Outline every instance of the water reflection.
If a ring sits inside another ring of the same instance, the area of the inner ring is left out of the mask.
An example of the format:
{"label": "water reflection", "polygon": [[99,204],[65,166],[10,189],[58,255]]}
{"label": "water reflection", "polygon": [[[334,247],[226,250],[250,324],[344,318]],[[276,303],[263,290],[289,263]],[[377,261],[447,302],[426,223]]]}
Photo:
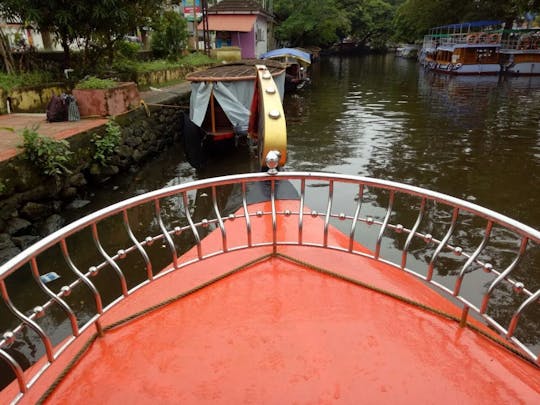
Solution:
{"label": "water reflection", "polygon": [[[415,62],[388,56],[373,56],[363,58],[334,58],[321,63],[312,87],[292,100],[287,98],[285,106],[288,120],[290,157],[288,167],[297,170],[329,171],[367,176],[398,181],[438,191],[477,203],[540,229],[540,189],[537,185],[540,179],[540,77],[457,77],[424,72]],[[483,260],[493,263],[497,269],[505,269],[514,258],[504,254],[519,245],[519,238],[495,228],[490,242],[482,255]],[[514,275],[535,290],[540,287],[540,249],[536,246],[522,261]],[[464,263],[451,254],[444,255],[434,277],[441,283],[451,285]],[[483,236],[485,223],[473,224],[473,232],[463,232],[459,228],[449,242],[455,246],[478,246]],[[450,214],[439,207],[424,220],[423,230],[443,235],[450,223]],[[490,309],[498,319],[507,319],[514,309],[515,301],[511,291],[496,291],[498,306]],[[538,338],[539,310],[534,307],[522,332],[525,340],[534,341]],[[411,246],[410,259],[428,263],[433,253],[432,246]],[[469,276],[481,281],[479,285],[488,286],[494,279],[474,269]],[[403,202],[398,222],[411,226],[416,218],[402,209],[408,205]],[[386,256],[398,256],[402,243],[385,244]],[[387,205],[387,196],[378,195],[370,201],[373,210]],[[320,114],[319,103],[330,108],[324,108],[325,115]],[[302,111],[302,116],[295,116],[296,111]],[[318,122],[313,124],[314,114]]]}
{"label": "water reflection", "polygon": [[540,228],[540,210],[536,209],[540,200],[540,191],[536,185],[540,179],[540,77],[457,77],[424,72],[414,62],[387,55],[361,58],[332,58],[319,64],[311,87],[301,94],[284,100],[288,122],[290,153],[288,167],[297,170],[317,170],[366,175],[409,183],[439,191],[476,202],[536,227]]}

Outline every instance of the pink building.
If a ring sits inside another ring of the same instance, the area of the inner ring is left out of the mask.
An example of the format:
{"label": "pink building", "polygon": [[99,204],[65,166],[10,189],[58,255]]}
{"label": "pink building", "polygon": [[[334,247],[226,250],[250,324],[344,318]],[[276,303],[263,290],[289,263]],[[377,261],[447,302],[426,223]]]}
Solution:
{"label": "pink building", "polygon": [[[233,46],[241,48],[241,58],[257,58],[262,54],[268,51],[269,48],[273,48],[273,34],[274,18],[271,8],[271,1],[244,0],[223,0],[218,3],[208,8],[208,27],[210,32],[216,32],[212,37],[212,48],[220,48],[226,46]],[[197,28],[200,30],[204,29],[201,22]]]}

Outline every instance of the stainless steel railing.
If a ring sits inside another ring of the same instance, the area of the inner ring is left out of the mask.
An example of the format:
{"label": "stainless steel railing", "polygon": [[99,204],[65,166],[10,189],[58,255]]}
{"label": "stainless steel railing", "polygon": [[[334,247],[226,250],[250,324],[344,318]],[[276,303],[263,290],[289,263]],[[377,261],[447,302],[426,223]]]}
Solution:
{"label": "stainless steel railing", "polygon": [[499,46],[501,50],[518,50],[530,52],[536,51],[540,52],[540,33],[525,32],[509,33],[503,36],[503,30],[498,31],[476,32],[445,34],[425,35],[423,41],[423,49],[430,49],[434,50],[439,46],[469,45],[473,45],[477,46],[482,45]]}
{"label": "stainless steel railing", "polygon": [[423,48],[426,49],[430,48],[434,49],[439,46],[468,45],[499,45],[503,34],[499,31],[489,31],[485,32],[468,32],[448,34],[425,35],[423,41]]}
{"label": "stainless steel railing", "polygon": [[[526,357],[538,364],[538,306],[540,295],[538,273],[534,277],[531,272],[540,266],[540,232],[505,216],[471,203],[432,191],[393,182],[362,177],[320,173],[280,172],[271,169],[269,173],[236,175],[197,181],[158,190],[117,203],[74,222],[37,243],[0,267],[0,293],[3,303],[14,320],[0,339],[0,363],[11,370],[18,383],[20,392],[13,402],[18,401],[39,377],[83,331],[93,326],[101,333],[101,316],[119,302],[154,280],[193,263],[222,253],[259,246],[300,245],[317,246],[364,256],[389,264],[425,281],[460,304],[465,318],[470,310],[519,348]],[[49,361],[38,371],[28,378],[23,364],[12,350],[14,342],[28,341],[27,331],[34,331],[34,341],[42,345],[41,354]],[[267,242],[253,242],[251,218],[263,215],[272,217],[273,235]],[[277,216],[298,216],[297,237],[292,240],[277,240]],[[277,212],[275,201],[283,184],[297,192],[298,211]],[[305,215],[323,218],[322,242],[305,241],[303,224]],[[256,186],[266,191],[272,208],[269,212],[254,212],[250,205],[250,191]],[[247,242],[233,246],[224,223],[240,219],[245,222]],[[44,297],[43,303],[28,308],[27,299],[14,299],[25,291],[29,284],[39,287]],[[201,241],[213,228],[222,235],[220,250],[209,252],[201,250]],[[332,224],[349,236],[348,247],[330,245],[328,241],[328,229]],[[48,270],[61,270],[67,282],[63,285],[61,279],[48,284],[42,277]],[[85,300],[84,308],[78,307],[81,300],[69,301],[82,287],[91,298]],[[186,261],[181,254],[195,246],[197,254],[195,258]],[[354,240],[371,249],[371,253],[356,251]],[[122,241],[111,240],[111,235],[119,233],[120,225],[124,229]],[[51,322],[41,322],[48,315],[54,318],[56,325],[51,331]],[[84,234],[91,240],[94,248],[78,239]],[[18,277],[25,271],[31,272],[32,280]],[[63,336],[57,337],[59,323],[66,329]],[[111,283],[117,287],[114,295],[106,291]],[[137,264],[124,265],[129,258],[137,259]],[[525,283],[538,286],[533,290],[525,288]],[[106,282],[99,282],[98,273],[107,278]],[[173,267],[167,271],[159,271],[170,263]],[[135,276],[130,269],[139,269]]]}

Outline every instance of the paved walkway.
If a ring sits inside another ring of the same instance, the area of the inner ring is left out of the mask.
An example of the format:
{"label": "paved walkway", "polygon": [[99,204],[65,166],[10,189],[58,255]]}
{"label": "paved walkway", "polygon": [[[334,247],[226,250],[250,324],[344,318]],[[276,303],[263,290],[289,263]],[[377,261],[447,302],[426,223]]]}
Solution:
{"label": "paved walkway", "polygon": [[51,137],[57,139],[64,139],[77,134],[105,124],[108,119],[83,119],[79,121],[48,123],[44,112],[40,114],[14,114],[0,115],[0,161],[4,161],[13,157],[23,151],[17,147],[23,143],[22,133],[25,128],[35,128],[40,135]]}
{"label": "paved walkway", "polygon": [[[79,121],[47,123],[45,112],[36,114],[24,113],[19,113],[0,115],[0,161],[4,161],[13,157],[22,152],[18,146],[23,144],[22,133],[25,128],[31,129],[37,126],[37,131],[41,135],[51,137],[55,139],[65,139],[82,132],[104,125],[108,120],[107,118],[86,118]],[[164,103],[170,98],[189,93],[190,89],[190,82],[184,82],[179,84],[159,89],[141,92],[141,98],[148,104],[155,104]]]}

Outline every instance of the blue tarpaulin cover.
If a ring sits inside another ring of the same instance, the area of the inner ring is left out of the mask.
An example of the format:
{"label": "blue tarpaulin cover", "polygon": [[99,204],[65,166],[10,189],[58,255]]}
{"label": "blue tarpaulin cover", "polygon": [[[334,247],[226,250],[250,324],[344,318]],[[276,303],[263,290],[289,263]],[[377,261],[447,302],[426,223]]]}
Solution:
{"label": "blue tarpaulin cover", "polygon": [[279,49],[275,49],[261,55],[260,58],[263,59],[267,59],[283,57],[291,56],[301,60],[306,63],[311,64],[311,56],[309,53],[293,48],[281,48]]}
{"label": "blue tarpaulin cover", "polygon": [[503,23],[503,21],[493,20],[484,20],[482,21],[468,22],[452,24],[443,26],[440,26],[433,29],[456,29],[472,27],[481,27],[488,26],[499,25]]}

